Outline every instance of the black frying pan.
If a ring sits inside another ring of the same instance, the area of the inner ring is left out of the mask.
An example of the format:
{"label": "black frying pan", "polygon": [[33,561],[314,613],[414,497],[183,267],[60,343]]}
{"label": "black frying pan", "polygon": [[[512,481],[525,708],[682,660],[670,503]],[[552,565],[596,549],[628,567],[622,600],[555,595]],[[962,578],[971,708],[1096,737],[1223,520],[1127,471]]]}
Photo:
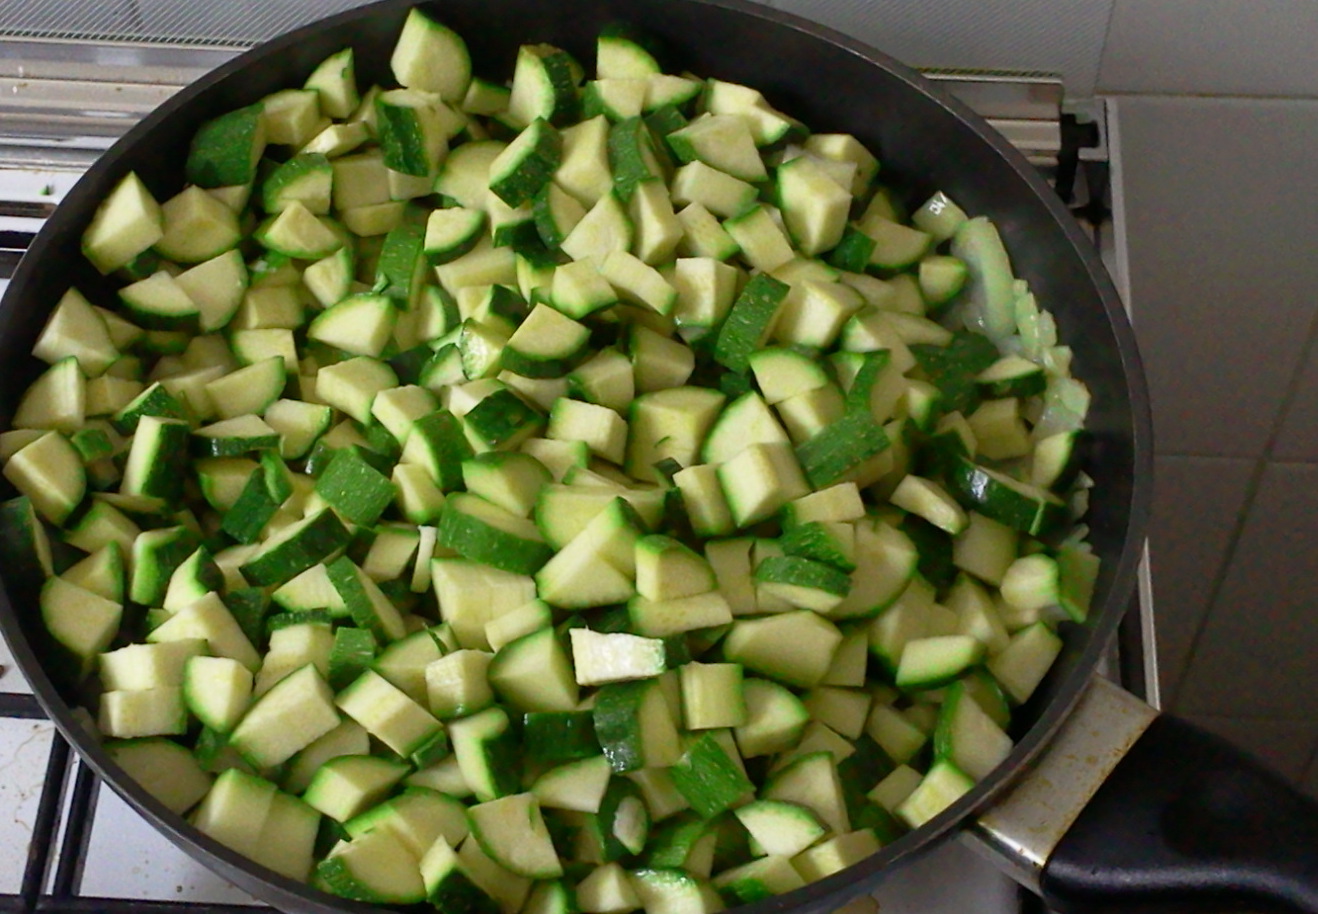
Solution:
{"label": "black frying pan", "polygon": [[[873,888],[903,861],[966,828],[988,833],[1026,866],[1025,877],[1057,908],[1135,910],[1142,905],[1279,906],[1318,913],[1318,804],[1303,800],[1270,775],[1249,768],[1236,752],[1176,720],[1122,712],[1112,760],[1134,745],[1074,827],[1026,828],[1024,839],[1009,835],[1011,820],[1039,814],[1037,764],[1058,764],[1046,750],[1079,702],[1087,711],[1061,737],[1105,736],[1091,709],[1112,701],[1108,689],[1095,689],[1095,671],[1132,594],[1150,506],[1152,449],[1148,399],[1133,337],[1121,304],[1089,242],[1028,163],[975,115],[909,69],[842,35],[771,9],[733,0],[446,0],[425,4],[469,42],[477,73],[503,79],[522,42],[551,42],[589,61],[600,26],[624,18],[669,44],[677,67],[758,87],[774,105],[820,130],[853,132],[882,159],[885,178],[917,204],[941,188],[969,212],[995,219],[1019,274],[1057,318],[1062,338],[1075,350],[1075,372],[1093,392],[1087,468],[1096,483],[1088,523],[1103,564],[1089,624],[1063,626],[1064,651],[1049,677],[1021,713],[1017,746],[1002,766],[936,819],[853,868],[800,890],[749,906],[758,914],[824,911]],[[295,31],[227,63],[163,105],[104,155],[67,197],[23,259],[0,306],[0,361],[9,376],[0,388],[0,427],[5,427],[21,392],[41,368],[28,354],[48,312],[71,283],[95,301],[111,301],[114,292],[79,253],[79,240],[94,208],[124,174],[135,170],[160,200],[180,190],[188,140],[203,121],[301,81],[329,53],[352,44],[362,85],[387,79],[388,58],[410,0],[388,0]],[[284,910],[323,914],[364,909],[275,875],[193,830],[125,776],[72,715],[78,697],[58,687],[42,666],[44,635],[35,602],[12,578],[0,601],[0,625],[35,693],[61,731],[104,779],[174,842],[240,887]],[[1073,770],[1048,786],[1080,793],[1080,806],[1091,792]],[[1087,776],[1100,783],[1111,765],[1098,764]]]}

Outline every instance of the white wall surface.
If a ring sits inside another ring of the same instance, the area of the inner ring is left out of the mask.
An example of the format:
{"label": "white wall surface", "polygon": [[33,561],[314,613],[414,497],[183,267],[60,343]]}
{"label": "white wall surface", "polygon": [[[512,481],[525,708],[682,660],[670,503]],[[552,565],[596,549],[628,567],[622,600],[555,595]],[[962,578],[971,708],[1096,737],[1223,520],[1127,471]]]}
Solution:
{"label": "white wall surface", "polygon": [[[870,44],[908,64],[923,67],[1047,72],[1062,76],[1076,98],[1091,94],[1099,72],[1101,51],[1114,0],[920,0],[767,0],[768,5],[823,23]],[[206,3],[184,0],[9,0],[0,3],[0,32],[39,31],[67,36],[112,34],[124,37],[204,38],[252,43],[322,16],[361,4],[362,0],[218,0]]]}
{"label": "white wall surface", "polygon": [[[763,0],[769,5],[825,24],[917,67],[1045,72],[1063,77],[1070,99],[1088,98],[1096,92],[1299,97],[1318,97],[1318,54],[1312,53],[1318,34],[1318,3],[1313,0],[919,0]],[[9,0],[0,3],[0,34],[20,32],[63,36],[182,37],[253,43],[313,19],[363,3],[359,0],[126,0]]]}
{"label": "white wall surface", "polygon": [[1088,97],[1095,86],[1113,0],[1010,0],[994,2],[968,0],[768,0],[772,6],[825,24],[871,45],[914,67],[1046,72],[1061,76],[1072,97]]}
{"label": "white wall surface", "polygon": [[1097,82],[1098,89],[1105,93],[1144,93],[1229,96],[1318,97],[1318,56],[1313,52],[1318,36],[1318,4],[1310,0],[1116,0]]}

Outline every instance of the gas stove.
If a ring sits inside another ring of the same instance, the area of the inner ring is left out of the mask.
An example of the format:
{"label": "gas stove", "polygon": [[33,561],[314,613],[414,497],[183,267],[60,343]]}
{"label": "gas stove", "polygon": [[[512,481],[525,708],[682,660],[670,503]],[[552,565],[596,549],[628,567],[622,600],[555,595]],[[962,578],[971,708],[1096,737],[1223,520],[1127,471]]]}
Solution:
{"label": "gas stove", "polygon": [[[215,914],[261,909],[258,902],[191,859],[150,826],[82,764],[46,718],[0,640],[0,912],[103,912],[107,914]],[[49,214],[94,159],[137,120],[179,88],[241,51],[234,45],[89,39],[6,37],[6,13],[0,11],[0,288]],[[1089,233],[1124,293],[1119,155],[1107,126],[1102,99],[1073,108],[1064,104],[1061,82],[1047,77],[934,71],[929,73],[998,128],[1041,170]],[[876,894],[882,914],[947,914],[1039,911],[1040,904],[962,843],[952,841],[903,870]],[[1108,667],[1108,675],[1156,706],[1152,613],[1146,573],[1137,606],[1126,617]],[[269,35],[295,22],[268,23]]]}

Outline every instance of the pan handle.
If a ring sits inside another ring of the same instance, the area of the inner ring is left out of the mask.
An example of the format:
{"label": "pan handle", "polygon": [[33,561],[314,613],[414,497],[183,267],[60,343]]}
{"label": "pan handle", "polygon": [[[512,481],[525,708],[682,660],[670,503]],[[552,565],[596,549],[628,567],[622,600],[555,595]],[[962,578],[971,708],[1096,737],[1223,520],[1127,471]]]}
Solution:
{"label": "pan handle", "polygon": [[1038,891],[1050,907],[1064,914],[1257,910],[1318,913],[1318,802],[1308,798],[1245,753],[1184,720],[1157,712],[1107,681],[1097,678],[1037,768],[973,825],[973,832],[1000,861],[1009,860],[1016,876]]}

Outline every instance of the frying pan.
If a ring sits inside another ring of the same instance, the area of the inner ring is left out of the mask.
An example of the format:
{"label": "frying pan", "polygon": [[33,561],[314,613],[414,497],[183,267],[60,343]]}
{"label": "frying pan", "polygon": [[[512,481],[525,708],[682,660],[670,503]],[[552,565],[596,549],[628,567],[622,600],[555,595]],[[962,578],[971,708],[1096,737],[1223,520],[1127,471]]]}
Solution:
{"label": "frying pan", "polygon": [[[1089,243],[1032,168],[978,117],[906,67],[846,36],[769,8],[734,0],[447,0],[422,4],[467,39],[478,74],[504,79],[521,42],[550,42],[590,61],[596,33],[607,23],[627,20],[671,47],[674,67],[755,86],[776,106],[821,131],[850,131],[879,155],[886,181],[917,203],[943,189],[966,210],[995,220],[1019,274],[1057,319],[1061,337],[1075,352],[1075,372],[1093,392],[1085,466],[1096,482],[1088,521],[1102,566],[1088,623],[1063,625],[1064,650],[1050,674],[1018,716],[1015,748],[1006,762],[938,817],[850,869],[796,891],[748,906],[746,914],[825,911],[870,890],[918,853],[959,833],[1000,858],[1057,910],[1279,909],[1318,912],[1318,808],[1229,746],[1101,682],[1095,672],[1132,594],[1148,516],[1152,484],[1149,404],[1136,346],[1119,300]],[[386,0],[298,30],[233,60],[168,101],[105,154],[70,193],[26,254],[0,304],[0,361],[8,374],[0,388],[0,427],[6,427],[21,393],[41,368],[28,354],[52,306],[72,283],[94,301],[113,301],[113,290],[79,253],[79,239],[97,203],[132,169],[161,200],[180,190],[188,140],[203,121],[301,81],[328,53],[353,45],[362,86],[388,78],[388,57],[410,0]],[[114,764],[73,713],[81,698],[44,668],[45,636],[35,602],[16,574],[6,573],[0,600],[0,626],[35,693],[59,729],[106,782],[175,843],[248,892],[283,910],[316,914],[368,910],[271,873],[209,839],[163,808]]]}

